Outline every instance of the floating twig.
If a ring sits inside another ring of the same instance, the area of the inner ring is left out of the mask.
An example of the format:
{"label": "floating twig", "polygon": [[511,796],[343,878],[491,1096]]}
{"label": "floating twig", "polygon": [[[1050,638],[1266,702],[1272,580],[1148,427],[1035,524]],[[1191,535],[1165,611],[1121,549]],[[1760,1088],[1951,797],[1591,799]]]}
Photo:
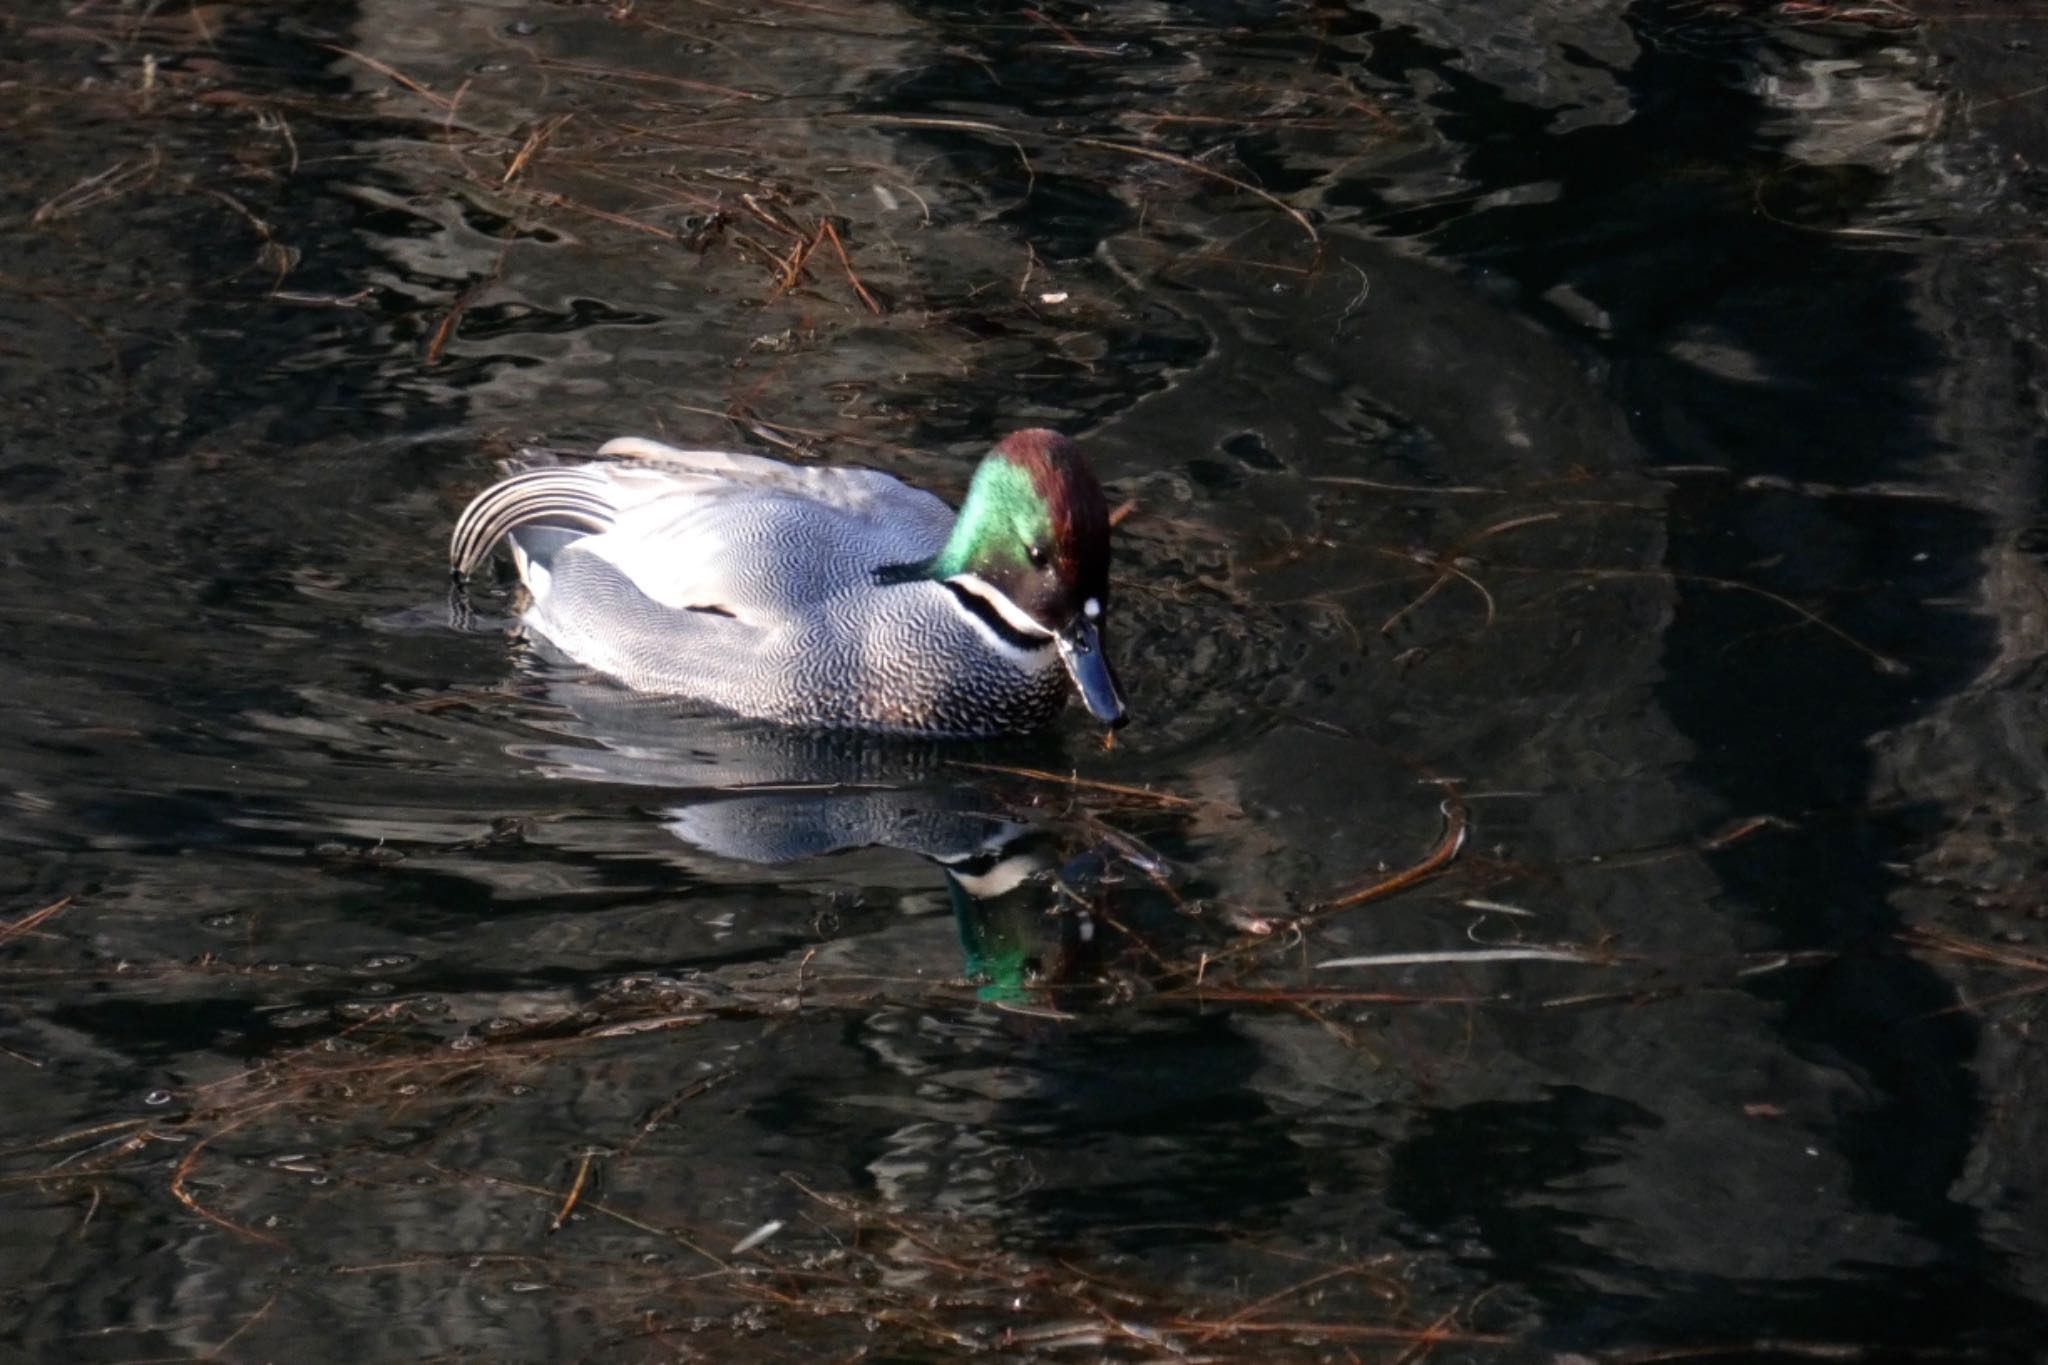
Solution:
{"label": "floating twig", "polygon": [[1299,226],[1319,253],[1321,249],[1320,235],[1310,219],[1301,211],[1266,190],[1188,158],[1147,147],[1084,136],[1072,139],[1076,144],[1108,150],[1161,162],[1222,183],[1257,197],[1285,214]]}
{"label": "floating twig", "polygon": [[1433,485],[1393,483],[1351,476],[1324,475],[1307,477],[1307,483],[1357,487],[1375,491],[1453,496],[1500,496],[1505,490],[1473,485]]}
{"label": "floating twig", "polygon": [[1343,909],[1387,897],[1436,875],[1453,861],[1462,847],[1468,831],[1468,820],[1464,805],[1455,791],[1447,788],[1448,793],[1442,807],[1446,824],[1444,833],[1430,853],[1417,863],[1337,898],[1311,907],[1316,912]]}
{"label": "floating twig", "polygon": [[423,356],[424,362],[429,365],[438,363],[448,344],[455,336],[461,319],[472,304],[498,282],[506,253],[501,249],[497,263],[489,275],[472,283],[459,293],[431,334]]}
{"label": "floating twig", "polygon": [[1692,583],[1719,590],[1747,593],[1776,604],[1869,659],[1879,673],[1889,676],[1906,676],[1912,672],[1910,666],[1875,649],[1813,611],[1782,595],[1750,583],[1710,575],[1667,569],[1545,569],[1498,565],[1501,572],[1549,573],[1594,579],[1655,579],[1669,582]]}
{"label": "floating twig", "polygon": [[855,115],[858,120],[882,125],[968,132],[992,136],[1007,142],[1016,153],[1026,178],[1025,198],[1035,191],[1036,173],[1029,156],[1016,133],[988,121],[935,116]]}
{"label": "floating twig", "polygon": [[209,1350],[202,1359],[217,1360],[224,1358],[224,1354],[233,1343],[245,1334],[269,1313],[284,1291],[280,1289],[273,1292],[266,1301],[244,1319],[232,1332]]}
{"label": "floating twig", "polygon": [[1034,8],[1027,8],[1020,11],[1021,16],[1055,33],[1061,40],[1058,49],[1079,55],[1100,58],[1111,58],[1123,55],[1122,46],[1112,47],[1084,43],[1069,30]]}
{"label": "floating twig", "polygon": [[558,130],[569,122],[574,116],[572,112],[562,114],[544,123],[528,134],[508,165],[499,182],[501,187],[508,185],[519,176],[546,143],[551,140]]}
{"label": "floating twig", "polygon": [[2033,972],[2048,973],[2048,956],[1971,939],[1937,930],[1913,926],[1896,935],[1899,941],[1916,948],[1973,961]]}
{"label": "floating twig", "polygon": [[1512,518],[1486,527],[1462,540],[1427,563],[1437,570],[1437,575],[1421,593],[1383,622],[1380,628],[1382,635],[1390,634],[1401,621],[1431,600],[1454,578],[1464,581],[1477,591],[1485,604],[1487,626],[1492,624],[1495,614],[1493,597],[1477,580],[1458,567],[1456,561],[1479,543],[1505,532],[1562,519],[1563,513],[1547,512]]}
{"label": "floating twig", "polygon": [[852,264],[838,233],[829,220],[822,220],[821,224],[825,237],[832,245],[841,262],[849,281],[861,300],[872,314],[880,316],[885,310],[861,281]]}
{"label": "floating twig", "polygon": [[74,897],[66,896],[50,904],[25,914],[16,920],[0,925],[0,948],[17,939],[30,933],[73,903]]}
{"label": "floating twig", "polygon": [[1524,908],[1485,898],[1470,897],[1459,900],[1458,905],[1468,908],[1522,918],[1538,918],[1536,912]]}
{"label": "floating twig", "polygon": [[642,222],[627,215],[605,211],[570,199],[562,194],[547,193],[536,196],[538,201],[544,205],[563,209],[672,242],[684,242],[684,238],[678,233]]}
{"label": "floating twig", "polygon": [[1614,965],[1616,958],[1579,949],[1547,947],[1511,947],[1468,950],[1401,952],[1347,957],[1327,960],[1316,964],[1317,969],[1536,961],[1562,962],[1595,965]]}
{"label": "floating twig", "polygon": [[452,107],[451,100],[436,93],[425,85],[392,66],[356,50],[332,44],[320,44],[326,49],[357,62],[390,79],[426,99],[438,107],[447,110]]}
{"label": "floating twig", "polygon": [[752,91],[690,79],[670,74],[591,65],[543,57],[533,63],[537,68],[599,78],[661,85],[721,96],[734,101],[750,103],[762,103],[786,97],[780,93]]}
{"label": "floating twig", "polygon": [[153,179],[163,160],[163,152],[153,147],[149,156],[133,163],[123,160],[98,173],[82,179],[41,204],[30,216],[29,226],[36,227],[74,215],[94,205],[108,201]]}
{"label": "floating twig", "polygon": [[954,760],[951,766],[1006,775],[1132,798],[1155,804],[1186,809],[1198,808],[1202,803],[1192,799],[1139,787],[1082,778],[1074,774],[1063,775],[1040,769]]}
{"label": "floating twig", "polygon": [[772,1219],[763,1223],[735,1244],[728,1254],[732,1257],[736,1257],[763,1244],[780,1232],[785,1226],[784,1220]]}
{"label": "floating twig", "polygon": [[177,1201],[198,1216],[236,1235],[281,1250],[288,1249],[282,1241],[234,1221],[202,1204],[185,1186],[202,1151],[214,1140],[244,1126],[261,1112],[278,1107],[284,1101],[274,1101],[258,1106],[222,1127],[197,1139],[175,1168],[170,1185],[170,1192]]}
{"label": "floating twig", "polygon": [[1195,1345],[1204,1345],[1220,1336],[1226,1335],[1256,1318],[1266,1310],[1288,1299],[1296,1297],[1318,1286],[1335,1280],[1369,1274],[1388,1258],[1381,1258],[1381,1262],[1367,1262],[1338,1266],[1283,1288],[1249,1304],[1214,1324],[1195,1338]]}
{"label": "floating twig", "polygon": [[781,277],[771,298],[778,297],[796,288],[805,275],[808,258],[824,242],[826,225],[821,221],[818,230],[807,239],[800,239],[792,247],[789,255],[782,267]]}
{"label": "floating twig", "polygon": [[1692,854],[1722,851],[1767,830],[1792,830],[1798,827],[1793,821],[1774,815],[1759,815],[1735,819],[1710,836],[1632,850],[1614,851],[1580,856],[1559,865],[1613,871],[1653,864]]}
{"label": "floating twig", "polygon": [[1463,993],[1423,993],[1353,990],[1349,989],[1224,986],[1207,986],[1197,983],[1160,992],[1154,999],[1162,1001],[1197,1000],[1210,1002],[1293,1006],[1301,1004],[1365,1004],[1372,1005],[1477,1004],[1483,997]]}
{"label": "floating twig", "polygon": [[573,1212],[586,1187],[594,1159],[597,1153],[595,1148],[586,1148],[582,1155],[572,1184],[563,1203],[551,1221],[549,1228],[550,1233],[560,1231]]}

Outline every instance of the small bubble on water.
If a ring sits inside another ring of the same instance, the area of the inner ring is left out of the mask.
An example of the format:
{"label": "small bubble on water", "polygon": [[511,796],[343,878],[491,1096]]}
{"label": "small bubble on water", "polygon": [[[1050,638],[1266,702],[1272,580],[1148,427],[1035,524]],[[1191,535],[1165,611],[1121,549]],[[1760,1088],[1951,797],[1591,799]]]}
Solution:
{"label": "small bubble on water", "polygon": [[167,1090],[159,1089],[150,1091],[144,1098],[144,1104],[153,1107],[160,1107],[170,1103],[173,1098],[173,1093]]}
{"label": "small bubble on water", "polygon": [[513,1283],[508,1287],[511,1293],[524,1294],[539,1292],[547,1288],[544,1284],[536,1282],[522,1281]]}
{"label": "small bubble on water", "polygon": [[515,20],[505,25],[505,31],[508,35],[516,37],[531,37],[538,33],[540,27],[537,23],[527,20]]}

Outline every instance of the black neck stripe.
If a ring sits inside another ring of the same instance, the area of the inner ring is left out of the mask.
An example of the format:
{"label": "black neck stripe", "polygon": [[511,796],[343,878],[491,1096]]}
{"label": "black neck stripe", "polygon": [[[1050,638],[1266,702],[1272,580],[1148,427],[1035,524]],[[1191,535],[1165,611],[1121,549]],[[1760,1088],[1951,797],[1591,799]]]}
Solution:
{"label": "black neck stripe", "polygon": [[923,580],[930,577],[929,564],[922,562],[881,565],[872,571],[872,578],[877,586],[890,586]]}
{"label": "black neck stripe", "polygon": [[997,636],[1018,649],[1029,651],[1044,648],[1052,643],[1051,637],[1030,635],[1019,630],[1011,623],[988,601],[968,588],[949,580],[941,580],[944,586],[972,613],[990,628]]}

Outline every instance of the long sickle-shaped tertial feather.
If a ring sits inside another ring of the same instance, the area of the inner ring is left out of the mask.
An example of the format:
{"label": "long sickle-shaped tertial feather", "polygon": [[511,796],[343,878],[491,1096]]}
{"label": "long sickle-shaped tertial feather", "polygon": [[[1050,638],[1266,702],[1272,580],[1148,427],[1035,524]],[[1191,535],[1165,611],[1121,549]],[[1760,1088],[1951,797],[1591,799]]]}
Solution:
{"label": "long sickle-shaped tertial feather", "polygon": [[610,529],[618,510],[606,480],[584,469],[547,467],[519,472],[488,488],[469,505],[456,524],[450,543],[450,567],[457,582],[466,581],[504,536],[524,526],[545,525],[598,533]]}

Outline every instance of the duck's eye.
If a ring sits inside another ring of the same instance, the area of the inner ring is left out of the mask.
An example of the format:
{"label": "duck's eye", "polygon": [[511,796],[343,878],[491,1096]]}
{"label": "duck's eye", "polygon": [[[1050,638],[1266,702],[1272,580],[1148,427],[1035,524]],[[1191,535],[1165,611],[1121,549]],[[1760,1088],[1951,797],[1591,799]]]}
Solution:
{"label": "duck's eye", "polygon": [[1041,570],[1045,569],[1049,563],[1049,555],[1045,547],[1041,544],[1033,542],[1027,545],[1026,550],[1027,559],[1033,568]]}

